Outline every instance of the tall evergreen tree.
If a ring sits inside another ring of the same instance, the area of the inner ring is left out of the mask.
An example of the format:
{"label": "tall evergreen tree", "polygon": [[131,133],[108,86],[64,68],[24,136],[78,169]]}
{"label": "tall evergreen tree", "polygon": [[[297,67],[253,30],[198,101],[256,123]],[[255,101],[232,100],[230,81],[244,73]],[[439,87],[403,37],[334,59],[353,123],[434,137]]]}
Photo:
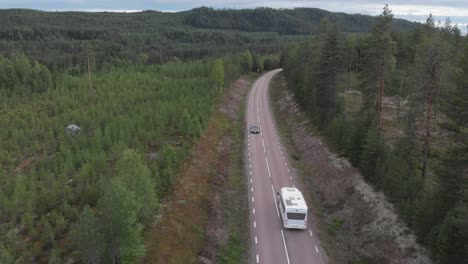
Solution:
{"label": "tall evergreen tree", "polygon": [[138,222],[138,213],[142,205],[138,203],[135,195],[126,185],[119,176],[111,180],[110,185],[106,187],[98,203],[101,224],[105,241],[105,252],[104,256],[105,262],[114,264],[119,263],[134,263],[137,259],[143,255],[145,251],[143,241],[141,234],[142,227]]}
{"label": "tall evergreen tree", "polygon": [[85,206],[83,210],[80,215],[77,223],[73,227],[71,233],[72,240],[74,245],[78,248],[81,261],[87,264],[96,264],[101,263],[104,249],[104,238],[100,227],[100,223],[89,206]]}
{"label": "tall evergreen tree", "polygon": [[156,193],[156,186],[150,175],[150,171],[139,154],[131,149],[126,149],[117,164],[117,176],[121,178],[131,192],[135,193],[135,197],[139,207],[138,216],[138,220],[145,224],[149,222],[151,218],[158,206],[158,201]]}
{"label": "tall evergreen tree", "polygon": [[314,78],[316,82],[316,104],[318,105],[319,115],[319,123],[324,127],[333,119],[338,112],[337,91],[337,78],[341,68],[340,55],[339,32],[336,24],[332,24],[329,19],[326,17],[321,20],[319,31],[317,38],[319,50],[320,52],[318,62],[315,71],[316,77]]}
{"label": "tall evergreen tree", "polygon": [[211,69],[209,78],[218,89],[220,89],[223,87],[224,83],[224,68],[223,61],[220,59],[215,59],[213,62]]}
{"label": "tall evergreen tree", "polygon": [[435,117],[434,110],[437,105],[440,98],[441,94],[446,92],[449,80],[447,78],[450,65],[447,60],[450,48],[448,41],[443,39],[441,32],[435,25],[433,18],[430,15],[426,22],[424,35],[417,49],[415,61],[415,84],[419,93],[415,96],[415,100],[423,100],[424,104],[417,103],[418,106],[423,105],[422,111],[424,112],[424,137],[422,164],[422,169],[421,174],[424,180],[427,173],[428,161],[432,136],[433,125]]}
{"label": "tall evergreen tree", "polygon": [[253,59],[251,54],[249,50],[246,50],[242,53],[240,61],[243,73],[246,74],[250,73],[252,71],[253,63]]}
{"label": "tall evergreen tree", "polygon": [[364,105],[365,109],[370,116],[370,121],[375,122],[375,126],[379,135],[381,131],[383,100],[385,89],[385,84],[389,79],[389,75],[393,68],[395,63],[395,57],[396,47],[391,36],[391,28],[393,15],[387,4],[383,9],[383,13],[378,17],[376,25],[372,29],[369,39],[369,45],[366,54],[364,92],[365,96]]}

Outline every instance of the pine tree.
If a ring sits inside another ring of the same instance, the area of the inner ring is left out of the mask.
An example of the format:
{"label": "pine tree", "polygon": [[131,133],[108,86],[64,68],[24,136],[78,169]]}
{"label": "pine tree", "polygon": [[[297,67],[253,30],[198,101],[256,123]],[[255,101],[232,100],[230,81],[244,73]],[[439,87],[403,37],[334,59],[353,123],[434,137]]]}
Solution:
{"label": "pine tree", "polygon": [[142,226],[138,222],[138,213],[142,205],[138,203],[135,195],[126,185],[120,177],[115,177],[105,189],[103,194],[98,202],[98,206],[100,214],[100,221],[105,241],[105,252],[104,256],[105,262],[116,263],[134,263],[138,257],[142,256],[145,252],[142,235],[141,237]]}
{"label": "pine tree", "polygon": [[144,224],[148,223],[158,206],[158,203],[155,184],[150,175],[150,170],[148,169],[140,155],[133,150],[127,148],[123,153],[117,164],[117,176],[121,178],[129,190],[135,194],[137,203],[140,205],[140,209],[138,213],[138,220]]}
{"label": "pine tree", "polygon": [[101,262],[102,257],[104,249],[104,239],[98,220],[95,216],[90,207],[86,206],[82,211],[79,217],[78,221],[72,228],[71,235],[73,243],[79,251],[80,258],[83,263],[93,264],[97,264]]}
{"label": "pine tree", "polygon": [[468,260],[468,250],[467,246],[468,236],[468,203],[466,201],[462,202],[448,213],[441,227],[437,240],[437,246],[440,256],[440,261],[442,264],[461,263],[466,263]]}
{"label": "pine tree", "polygon": [[245,50],[241,55],[240,62],[242,68],[242,72],[245,74],[251,73],[253,65],[253,61],[252,56],[249,50]]}
{"label": "pine tree", "polygon": [[224,68],[223,61],[220,59],[215,59],[212,64],[212,68],[211,69],[209,78],[211,82],[215,85],[218,90],[222,88],[224,84]]}
{"label": "pine tree", "polygon": [[456,90],[452,93],[447,106],[447,113],[456,123],[460,128],[468,128],[468,70],[468,37],[465,41],[465,48],[462,54],[461,59],[459,63],[459,72],[455,78]]}
{"label": "pine tree", "polygon": [[430,15],[425,24],[425,33],[420,44],[418,46],[415,61],[415,69],[416,75],[415,79],[419,92],[414,100],[423,100],[424,104],[422,110],[424,113],[424,139],[422,163],[422,167],[421,174],[424,180],[427,173],[428,161],[432,136],[433,122],[435,118],[434,111],[438,103],[440,96],[445,93],[447,87],[450,80],[448,80],[450,65],[447,60],[450,47],[448,42],[443,39],[439,29],[435,28],[434,21]]}
{"label": "pine tree", "polygon": [[48,262],[48,264],[59,264],[63,263],[60,257],[60,255],[57,249],[56,248],[52,248],[54,249],[50,250]]}
{"label": "pine tree", "polygon": [[315,103],[318,107],[319,112],[318,117],[319,124],[324,127],[333,119],[338,112],[337,91],[337,77],[341,69],[340,55],[339,32],[336,24],[332,24],[326,16],[320,23],[318,38],[319,57],[317,65],[315,68],[314,72],[316,76],[314,79],[316,83],[316,101]]}
{"label": "pine tree", "polygon": [[393,15],[387,4],[383,9],[383,13],[379,17],[376,24],[371,32],[369,47],[366,56],[364,92],[365,90],[364,105],[365,109],[370,116],[370,121],[373,121],[377,130],[378,135],[380,135],[382,119],[382,114],[383,100],[386,82],[389,78],[389,74],[393,68],[395,63],[394,55],[396,50],[394,43],[391,36],[391,28]]}
{"label": "pine tree", "polygon": [[382,154],[383,148],[381,141],[378,134],[377,130],[373,128],[369,129],[365,138],[363,148],[360,159],[360,167],[364,176],[373,183],[376,184],[380,183],[380,179],[378,177],[378,166],[383,158]]}

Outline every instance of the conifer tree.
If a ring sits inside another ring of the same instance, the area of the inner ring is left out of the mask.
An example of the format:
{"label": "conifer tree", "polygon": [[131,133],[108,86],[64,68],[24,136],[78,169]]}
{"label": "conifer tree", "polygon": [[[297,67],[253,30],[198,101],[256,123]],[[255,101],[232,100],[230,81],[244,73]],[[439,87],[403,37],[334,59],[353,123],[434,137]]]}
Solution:
{"label": "conifer tree", "polygon": [[241,56],[240,63],[242,68],[242,72],[245,74],[251,73],[253,65],[253,61],[252,56],[249,50],[245,50],[242,54]]}
{"label": "conifer tree", "polygon": [[224,83],[224,67],[223,62],[222,60],[218,58],[213,61],[213,64],[211,69],[209,79],[210,77],[210,79],[216,87],[217,89],[221,89],[223,87]]}
{"label": "conifer tree", "polygon": [[115,177],[105,189],[103,194],[98,202],[98,206],[100,214],[100,220],[105,241],[105,245],[104,256],[105,262],[109,262],[114,264],[119,263],[134,263],[138,257],[142,256],[145,251],[143,241],[141,234],[142,227],[138,222],[138,213],[142,205],[138,203],[134,192],[130,191],[126,185],[120,177]]}
{"label": "conifer tree", "polygon": [[365,93],[364,104],[365,109],[370,116],[370,121],[374,122],[378,134],[380,135],[382,116],[383,99],[385,90],[385,83],[388,81],[390,72],[394,66],[395,62],[394,56],[396,48],[391,36],[391,28],[393,15],[387,4],[384,6],[383,13],[378,17],[376,25],[373,28],[369,40],[369,44],[366,57],[365,70],[366,70],[365,75],[364,89]]}
{"label": "conifer tree", "polygon": [[79,251],[80,258],[83,263],[92,264],[97,264],[101,262],[104,249],[104,238],[101,230],[99,221],[94,214],[89,206],[85,206],[83,210],[80,215],[77,223],[72,227],[71,235],[73,243]]}
{"label": "conifer tree", "polygon": [[448,42],[442,38],[440,30],[436,28],[432,16],[429,16],[425,25],[425,34],[417,48],[415,63],[416,85],[419,93],[414,98],[414,100],[422,100],[425,104],[417,104],[424,113],[424,139],[421,176],[425,179],[427,173],[428,161],[432,136],[433,123],[435,118],[434,114],[434,110],[437,105],[441,95],[445,93],[449,82],[447,77],[450,65],[447,60],[450,47]]}
{"label": "conifer tree", "polygon": [[139,154],[131,149],[126,149],[117,164],[117,176],[121,178],[131,192],[135,193],[135,197],[140,209],[138,213],[138,220],[144,224],[148,223],[157,208],[158,204],[157,196],[155,191],[156,189],[155,184],[150,175],[150,171],[147,167]]}

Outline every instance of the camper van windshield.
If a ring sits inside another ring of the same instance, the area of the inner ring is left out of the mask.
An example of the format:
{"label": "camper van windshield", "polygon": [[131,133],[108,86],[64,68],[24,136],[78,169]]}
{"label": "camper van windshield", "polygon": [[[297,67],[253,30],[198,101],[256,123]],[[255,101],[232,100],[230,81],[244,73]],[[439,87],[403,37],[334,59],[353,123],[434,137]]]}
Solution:
{"label": "camper van windshield", "polygon": [[306,215],[302,213],[287,213],[287,218],[291,220],[304,220]]}

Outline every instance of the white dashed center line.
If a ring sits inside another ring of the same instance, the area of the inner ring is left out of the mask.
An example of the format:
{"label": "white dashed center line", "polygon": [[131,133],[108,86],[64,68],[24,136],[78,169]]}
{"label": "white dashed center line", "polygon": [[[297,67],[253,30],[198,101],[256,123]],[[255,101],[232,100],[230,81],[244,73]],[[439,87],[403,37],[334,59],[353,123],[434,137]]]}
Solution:
{"label": "white dashed center line", "polygon": [[279,213],[278,206],[276,202],[276,199],[273,185],[271,185],[273,198],[276,209],[276,211],[279,218]]}
{"label": "white dashed center line", "polygon": [[309,228],[309,232],[311,236],[312,238],[313,236],[313,234],[311,230]]}
{"label": "white dashed center line", "polygon": [[315,246],[315,249],[318,254],[319,252],[317,246]]}
{"label": "white dashed center line", "polygon": [[281,231],[283,242],[284,247],[286,255],[287,261],[288,264],[290,264],[290,262],[287,249],[284,235],[282,228]]}
{"label": "white dashed center line", "polygon": [[267,167],[269,176],[272,177],[269,165],[268,159],[269,158],[265,157]]}

